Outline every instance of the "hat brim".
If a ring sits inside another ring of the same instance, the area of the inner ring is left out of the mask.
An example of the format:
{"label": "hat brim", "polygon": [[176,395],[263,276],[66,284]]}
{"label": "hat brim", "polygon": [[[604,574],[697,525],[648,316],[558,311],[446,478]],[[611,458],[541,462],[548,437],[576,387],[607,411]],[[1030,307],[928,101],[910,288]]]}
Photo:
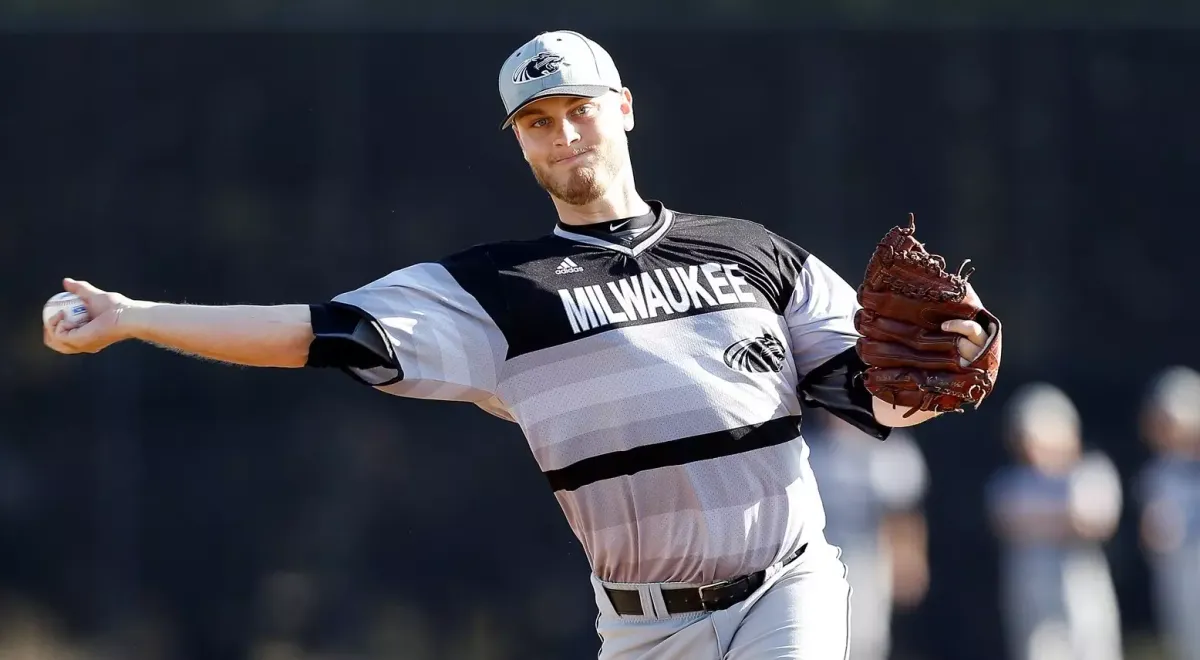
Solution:
{"label": "hat brim", "polygon": [[511,111],[500,126],[500,130],[506,129],[510,126],[515,115],[530,103],[543,98],[555,96],[566,96],[586,98],[599,97],[611,91],[619,91],[604,85],[561,85],[539,91],[528,98]]}

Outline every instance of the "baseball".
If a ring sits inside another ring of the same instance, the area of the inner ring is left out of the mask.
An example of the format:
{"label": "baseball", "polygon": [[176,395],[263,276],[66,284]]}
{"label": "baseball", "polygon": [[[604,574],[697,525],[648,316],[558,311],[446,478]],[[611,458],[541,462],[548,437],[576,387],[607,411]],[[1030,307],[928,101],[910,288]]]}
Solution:
{"label": "baseball", "polygon": [[50,298],[44,306],[42,316],[44,324],[48,324],[52,317],[61,310],[65,311],[64,320],[74,324],[81,324],[89,319],[86,305],[77,295],[67,292],[62,292]]}

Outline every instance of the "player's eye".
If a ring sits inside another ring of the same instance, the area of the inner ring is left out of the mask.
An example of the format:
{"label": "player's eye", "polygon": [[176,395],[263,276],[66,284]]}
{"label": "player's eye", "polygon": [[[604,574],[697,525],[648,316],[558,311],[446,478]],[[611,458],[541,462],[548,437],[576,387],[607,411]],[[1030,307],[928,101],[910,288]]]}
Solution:
{"label": "player's eye", "polygon": [[529,125],[533,128],[539,128],[547,126],[549,123],[549,119],[544,117],[534,121]]}
{"label": "player's eye", "polygon": [[581,106],[576,110],[577,114],[584,115],[589,115],[594,114],[596,107],[593,103],[588,103]]}

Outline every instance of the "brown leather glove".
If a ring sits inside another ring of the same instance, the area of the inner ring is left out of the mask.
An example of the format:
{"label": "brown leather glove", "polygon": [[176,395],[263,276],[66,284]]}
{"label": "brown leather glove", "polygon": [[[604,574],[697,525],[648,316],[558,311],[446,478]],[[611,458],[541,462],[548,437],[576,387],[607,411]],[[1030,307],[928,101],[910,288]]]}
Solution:
{"label": "brown leather glove", "polygon": [[[895,406],[908,407],[907,417],[918,411],[961,412],[965,404],[979,405],[994,387],[1001,358],[1001,322],[986,309],[967,281],[971,273],[963,273],[966,261],[956,274],[946,271],[944,258],[928,253],[914,237],[915,217],[910,214],[908,227],[893,227],[877,246],[858,292],[859,309],[854,318],[855,327],[861,336],[855,349],[868,368],[864,376],[866,388],[876,397]],[[989,339],[978,355],[969,364],[961,357],[957,343],[961,335],[942,331],[943,322],[954,319],[973,320],[982,326]]]}

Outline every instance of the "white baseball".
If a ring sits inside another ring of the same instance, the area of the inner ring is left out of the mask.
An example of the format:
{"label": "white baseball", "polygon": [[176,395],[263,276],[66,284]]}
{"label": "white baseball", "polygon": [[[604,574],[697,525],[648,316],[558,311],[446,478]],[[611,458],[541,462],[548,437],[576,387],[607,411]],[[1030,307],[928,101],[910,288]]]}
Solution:
{"label": "white baseball", "polygon": [[64,320],[73,324],[81,324],[89,320],[88,311],[86,305],[77,295],[67,292],[62,292],[50,298],[43,307],[42,318],[46,325],[54,315],[60,311],[65,311]]}

